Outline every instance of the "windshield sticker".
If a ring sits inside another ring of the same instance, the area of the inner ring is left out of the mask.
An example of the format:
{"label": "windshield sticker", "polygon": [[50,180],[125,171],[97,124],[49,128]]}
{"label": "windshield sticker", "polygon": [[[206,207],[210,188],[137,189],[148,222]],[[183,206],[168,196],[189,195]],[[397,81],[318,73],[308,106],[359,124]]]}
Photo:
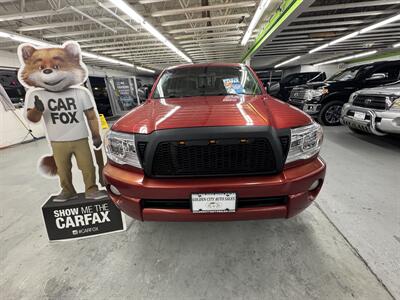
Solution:
{"label": "windshield sticker", "polygon": [[244,89],[241,83],[240,82],[238,77],[234,77],[236,78],[231,78],[223,79],[223,82],[227,93],[232,94],[242,94],[244,93]]}

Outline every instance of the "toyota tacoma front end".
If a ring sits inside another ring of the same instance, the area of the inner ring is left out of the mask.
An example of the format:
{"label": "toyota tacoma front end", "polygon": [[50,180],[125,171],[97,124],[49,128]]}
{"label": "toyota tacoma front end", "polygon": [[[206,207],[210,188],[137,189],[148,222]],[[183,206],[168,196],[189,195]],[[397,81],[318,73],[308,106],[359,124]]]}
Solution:
{"label": "toyota tacoma front end", "polygon": [[145,104],[135,109],[115,123],[107,136],[106,147],[108,162],[104,169],[104,177],[110,197],[119,208],[133,218],[145,221],[214,221],[274,218],[287,218],[295,215],[312,203],[321,189],[325,173],[325,162],[318,156],[322,140],[322,128],[308,116],[285,103],[268,96],[253,71],[246,66],[238,64],[203,64],[181,66],[167,69],[161,74]]}
{"label": "toyota tacoma front end", "polygon": [[369,89],[364,89],[354,93],[350,97],[349,102],[344,105],[342,112],[341,119],[342,123],[346,125],[352,130],[358,133],[362,132],[371,133],[380,136],[391,134],[395,134],[400,135],[400,82],[397,83]]}

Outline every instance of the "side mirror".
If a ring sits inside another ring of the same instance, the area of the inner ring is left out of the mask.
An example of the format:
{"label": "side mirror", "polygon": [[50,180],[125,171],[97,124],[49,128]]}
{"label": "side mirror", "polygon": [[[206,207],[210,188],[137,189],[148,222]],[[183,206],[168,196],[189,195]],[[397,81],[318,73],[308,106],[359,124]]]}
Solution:
{"label": "side mirror", "polygon": [[366,79],[367,81],[371,81],[384,79],[386,78],[386,74],[382,73],[374,73],[372,76]]}

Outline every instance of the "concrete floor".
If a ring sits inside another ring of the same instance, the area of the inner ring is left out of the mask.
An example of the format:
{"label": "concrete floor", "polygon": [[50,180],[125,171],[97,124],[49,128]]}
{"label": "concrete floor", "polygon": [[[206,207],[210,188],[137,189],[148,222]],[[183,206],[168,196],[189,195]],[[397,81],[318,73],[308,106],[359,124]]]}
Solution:
{"label": "concrete floor", "polygon": [[343,127],[327,128],[323,154],[328,164],[327,180],[316,205],[312,206],[299,216],[289,220],[274,220],[222,223],[140,223],[129,219],[127,232],[70,242],[49,243],[43,226],[40,207],[49,194],[57,191],[57,181],[43,178],[35,174],[36,160],[48,150],[45,140],[0,151],[0,183],[1,187],[0,214],[0,299],[144,299],[381,299],[400,299],[399,284],[399,194],[400,143],[384,138],[356,136]]}

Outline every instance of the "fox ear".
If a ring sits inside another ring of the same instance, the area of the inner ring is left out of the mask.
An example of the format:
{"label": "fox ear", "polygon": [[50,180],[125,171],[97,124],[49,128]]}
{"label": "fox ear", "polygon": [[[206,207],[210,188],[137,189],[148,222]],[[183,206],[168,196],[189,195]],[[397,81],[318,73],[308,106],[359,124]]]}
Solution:
{"label": "fox ear", "polygon": [[78,43],[74,42],[67,42],[65,43],[64,43],[63,47],[69,56],[70,56],[74,59],[79,60],[80,58],[80,48]]}
{"label": "fox ear", "polygon": [[30,59],[30,58],[36,50],[35,48],[29,45],[23,45],[21,48],[21,54],[24,61],[25,62]]}

